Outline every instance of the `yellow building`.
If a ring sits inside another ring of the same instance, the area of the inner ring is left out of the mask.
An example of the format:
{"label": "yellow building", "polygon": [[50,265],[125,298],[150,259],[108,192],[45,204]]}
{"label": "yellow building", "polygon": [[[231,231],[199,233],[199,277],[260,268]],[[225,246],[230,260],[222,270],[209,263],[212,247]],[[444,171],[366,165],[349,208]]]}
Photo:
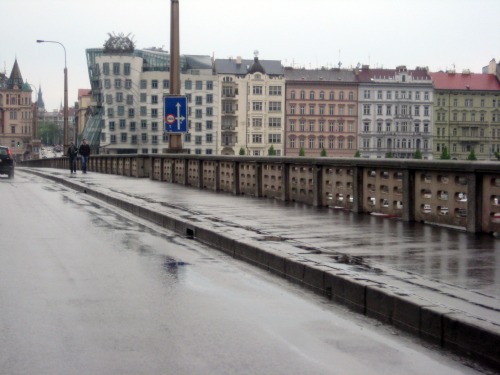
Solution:
{"label": "yellow building", "polygon": [[500,152],[500,83],[495,74],[478,74],[465,71],[463,73],[445,72],[431,73],[435,91],[434,112],[434,158],[439,159],[446,146],[451,159],[466,160],[473,150],[477,160],[495,160],[495,152]]}

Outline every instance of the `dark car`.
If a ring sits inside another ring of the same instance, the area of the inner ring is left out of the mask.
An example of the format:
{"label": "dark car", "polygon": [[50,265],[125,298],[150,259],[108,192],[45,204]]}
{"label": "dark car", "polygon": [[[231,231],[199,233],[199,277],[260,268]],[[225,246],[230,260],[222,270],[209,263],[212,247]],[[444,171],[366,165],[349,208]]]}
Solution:
{"label": "dark car", "polygon": [[0,146],[0,174],[7,174],[9,178],[13,178],[14,176],[14,159],[12,154],[9,148],[4,146]]}

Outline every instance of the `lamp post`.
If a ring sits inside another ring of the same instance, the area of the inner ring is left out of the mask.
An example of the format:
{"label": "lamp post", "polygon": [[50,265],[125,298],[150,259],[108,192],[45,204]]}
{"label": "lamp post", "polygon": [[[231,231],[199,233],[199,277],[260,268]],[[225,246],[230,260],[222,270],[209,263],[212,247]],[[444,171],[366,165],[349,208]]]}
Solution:
{"label": "lamp post", "polygon": [[63,47],[64,53],[65,62],[64,69],[64,124],[63,133],[64,143],[63,150],[67,149],[69,144],[68,139],[69,128],[68,127],[68,78],[67,73],[66,54],[66,50],[63,44],[57,41],[37,40],[36,43],[54,43],[58,44]]}
{"label": "lamp post", "polygon": [[[32,125],[33,129],[32,130],[32,147],[35,148],[38,156],[39,157],[40,152],[39,154],[38,144],[37,139],[38,141],[38,97],[39,93],[37,87],[32,84],[28,84],[35,89],[36,99],[33,109],[33,115],[34,119]],[[32,149],[32,151],[36,151],[34,150]]]}

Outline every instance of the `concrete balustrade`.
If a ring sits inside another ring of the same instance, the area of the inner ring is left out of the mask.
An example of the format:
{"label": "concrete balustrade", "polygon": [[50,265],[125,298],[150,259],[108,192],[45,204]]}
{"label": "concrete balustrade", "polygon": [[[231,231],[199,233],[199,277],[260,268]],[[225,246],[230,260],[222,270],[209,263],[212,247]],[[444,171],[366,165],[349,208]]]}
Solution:
{"label": "concrete balustrade", "polygon": [[[500,233],[500,162],[431,161],[419,160],[385,159],[279,157],[207,156],[180,154],[162,155],[91,155],[89,162],[89,171],[135,177],[144,177],[159,181],[182,184],[196,188],[228,193],[298,202],[319,207],[329,207],[390,217],[398,217],[405,221],[415,221],[453,226],[472,232]],[[67,157],[26,161],[19,163],[26,166],[70,169]]]}

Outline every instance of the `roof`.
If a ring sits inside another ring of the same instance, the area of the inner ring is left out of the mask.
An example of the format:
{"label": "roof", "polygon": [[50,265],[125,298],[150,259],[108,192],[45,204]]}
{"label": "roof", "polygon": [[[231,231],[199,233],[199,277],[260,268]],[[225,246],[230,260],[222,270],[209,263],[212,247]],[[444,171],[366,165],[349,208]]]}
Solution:
{"label": "roof", "polygon": [[464,73],[440,72],[430,73],[434,84],[435,89],[448,90],[465,90],[488,91],[496,91],[500,90],[500,83],[496,76],[492,74]]}
{"label": "roof", "polygon": [[430,82],[431,78],[425,68],[419,68],[412,70],[408,70],[403,66],[393,69],[373,69],[364,67],[359,71],[358,78],[358,82],[372,82],[372,80],[381,79],[395,79],[396,75],[405,72],[415,80],[423,81],[428,80]]}
{"label": "roof", "polygon": [[315,69],[316,70],[300,69],[285,69],[285,77],[287,81],[314,81],[337,82],[349,82],[353,83],[356,82],[356,77],[352,70],[340,69],[321,70]]}
{"label": "roof", "polygon": [[83,96],[90,96],[91,92],[91,89],[78,89],[78,98],[81,98]]}
{"label": "roof", "polygon": [[[215,59],[215,72],[218,74],[246,75],[254,64],[254,60],[246,59],[229,59]],[[260,67],[266,72],[264,73],[271,76],[274,75],[284,75],[284,70],[280,60],[258,60]]]}
{"label": "roof", "polygon": [[9,78],[8,83],[9,88],[11,88],[15,85],[22,87],[24,82],[18,65],[17,59],[16,59]]}

